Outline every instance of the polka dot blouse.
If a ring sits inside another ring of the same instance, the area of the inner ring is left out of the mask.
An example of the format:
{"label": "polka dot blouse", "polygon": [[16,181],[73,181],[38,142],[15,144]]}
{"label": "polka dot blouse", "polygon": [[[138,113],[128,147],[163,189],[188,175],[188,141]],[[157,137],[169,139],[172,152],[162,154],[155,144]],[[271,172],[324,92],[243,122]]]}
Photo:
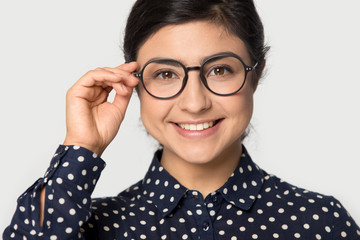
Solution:
{"label": "polka dot blouse", "polygon": [[[38,239],[55,240],[78,239],[128,239],[197,239],[227,239],[231,240],[250,239],[303,239],[307,240],[318,239],[342,239],[355,240],[360,239],[360,229],[344,208],[336,199],[296,187],[262,170],[252,161],[245,148],[238,165],[233,173],[222,187],[203,198],[199,191],[185,188],[163,168],[160,162],[162,152],[157,150],[145,178],[114,197],[91,199],[91,194],[105,164],[100,158],[88,150],[74,146],[60,146],[51,162],[51,164],[44,177],[35,182],[18,200],[18,205],[10,226],[6,228],[3,234],[3,239]],[[45,184],[46,190],[45,210],[43,227],[39,227],[39,191]]]}

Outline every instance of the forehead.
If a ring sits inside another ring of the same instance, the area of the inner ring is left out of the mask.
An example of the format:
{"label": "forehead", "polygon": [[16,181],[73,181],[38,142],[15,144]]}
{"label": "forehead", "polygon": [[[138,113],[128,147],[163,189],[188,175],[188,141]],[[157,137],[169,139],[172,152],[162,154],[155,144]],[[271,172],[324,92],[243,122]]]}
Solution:
{"label": "forehead", "polygon": [[233,52],[242,58],[245,62],[249,62],[250,58],[244,42],[237,36],[228,32],[223,26],[203,21],[197,21],[176,25],[169,25],[162,28],[153,34],[139,49],[137,61],[142,67],[148,60],[155,58],[171,58],[180,61],[186,65],[196,64],[200,64],[204,57],[214,55],[223,52]]}

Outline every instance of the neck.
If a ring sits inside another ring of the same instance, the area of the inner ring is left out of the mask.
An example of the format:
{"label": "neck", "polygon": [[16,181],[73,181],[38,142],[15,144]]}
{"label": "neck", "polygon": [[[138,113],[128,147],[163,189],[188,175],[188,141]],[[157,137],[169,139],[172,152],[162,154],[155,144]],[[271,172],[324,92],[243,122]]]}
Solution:
{"label": "neck", "polygon": [[176,156],[169,150],[165,148],[164,149],[161,161],[164,168],[176,179],[184,186],[189,189],[198,191],[202,194],[204,198],[209,194],[224,185],[233,172],[237,165],[242,152],[241,142],[236,142],[225,151],[215,158],[210,160],[203,164],[192,163]]}

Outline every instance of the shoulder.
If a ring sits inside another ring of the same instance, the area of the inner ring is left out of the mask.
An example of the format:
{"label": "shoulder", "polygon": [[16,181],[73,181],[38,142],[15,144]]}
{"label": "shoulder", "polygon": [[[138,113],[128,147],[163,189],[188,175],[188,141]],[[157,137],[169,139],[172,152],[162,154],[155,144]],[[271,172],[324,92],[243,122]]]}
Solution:
{"label": "shoulder", "polygon": [[336,239],[341,238],[354,237],[350,239],[358,239],[360,235],[359,228],[341,203],[335,197],[304,189],[289,183],[273,175],[265,174],[263,188],[258,197],[262,200],[262,207],[267,208],[273,207],[274,214],[282,220],[292,223],[301,223],[302,227],[306,229],[311,228],[319,229],[332,236]]}

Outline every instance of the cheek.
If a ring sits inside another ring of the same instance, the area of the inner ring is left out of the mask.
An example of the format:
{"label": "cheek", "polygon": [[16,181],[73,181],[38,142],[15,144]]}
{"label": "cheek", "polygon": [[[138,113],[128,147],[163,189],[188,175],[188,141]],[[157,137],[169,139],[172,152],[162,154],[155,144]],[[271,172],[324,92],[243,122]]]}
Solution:
{"label": "cheek", "polygon": [[156,99],[148,95],[144,90],[140,90],[139,95],[140,100],[140,104],[141,118],[144,126],[149,133],[155,138],[157,138],[158,133],[161,132],[165,122],[168,115],[169,110],[171,107],[167,101],[161,100]]}
{"label": "cheek", "polygon": [[233,99],[227,99],[227,101],[223,103],[224,108],[232,118],[235,121],[239,124],[243,125],[243,124],[247,125],[249,123],[252,116],[253,110],[253,96],[252,92],[248,91],[245,91],[238,95],[235,95]]}

